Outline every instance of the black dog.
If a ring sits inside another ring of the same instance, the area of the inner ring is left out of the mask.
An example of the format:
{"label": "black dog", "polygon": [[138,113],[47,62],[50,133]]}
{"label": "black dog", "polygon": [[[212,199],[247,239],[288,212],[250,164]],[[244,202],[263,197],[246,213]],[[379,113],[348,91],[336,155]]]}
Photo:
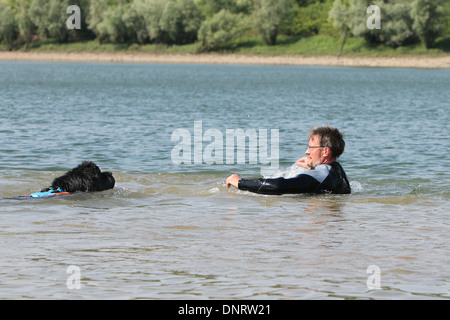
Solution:
{"label": "black dog", "polygon": [[79,165],[66,173],[64,175],[54,179],[50,187],[42,190],[38,192],[26,195],[9,198],[1,198],[0,200],[18,200],[30,198],[37,198],[61,195],[67,195],[79,191],[85,192],[98,191],[102,191],[114,188],[115,180],[111,172],[102,172],[95,163],[88,161],[84,161]]}
{"label": "black dog", "polygon": [[43,189],[41,192],[55,191],[61,193],[72,193],[78,191],[88,192],[95,191],[102,191],[114,188],[115,180],[111,172],[102,172],[95,163],[88,161],[84,161],[79,165],[66,173],[64,175],[54,179],[50,188]]}

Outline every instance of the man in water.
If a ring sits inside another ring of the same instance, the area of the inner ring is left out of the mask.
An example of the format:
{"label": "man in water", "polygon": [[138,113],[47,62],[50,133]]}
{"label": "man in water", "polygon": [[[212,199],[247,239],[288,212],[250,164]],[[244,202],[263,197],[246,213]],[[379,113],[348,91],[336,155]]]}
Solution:
{"label": "man in water", "polygon": [[309,145],[305,152],[307,156],[301,158],[296,161],[296,165],[309,169],[293,178],[274,178],[242,179],[236,174],[229,176],[226,180],[226,187],[232,186],[238,189],[264,194],[289,194],[314,193],[351,194],[350,186],[344,170],[336,160],[343,153],[345,145],[342,134],[335,128],[326,126],[312,128],[309,134]]}

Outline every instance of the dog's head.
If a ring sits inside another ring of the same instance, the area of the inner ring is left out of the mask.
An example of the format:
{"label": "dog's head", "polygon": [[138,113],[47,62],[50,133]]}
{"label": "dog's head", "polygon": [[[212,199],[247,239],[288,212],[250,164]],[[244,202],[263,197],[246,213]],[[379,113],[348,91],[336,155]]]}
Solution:
{"label": "dog's head", "polygon": [[55,179],[52,184],[53,189],[58,187],[67,192],[86,191],[102,191],[114,188],[115,180],[110,172],[102,172],[96,164],[92,162],[85,161],[62,176]]}
{"label": "dog's head", "polygon": [[98,177],[93,184],[92,189],[89,190],[92,191],[101,191],[110,189],[114,188],[115,183],[115,179],[112,174],[111,172],[102,172]]}

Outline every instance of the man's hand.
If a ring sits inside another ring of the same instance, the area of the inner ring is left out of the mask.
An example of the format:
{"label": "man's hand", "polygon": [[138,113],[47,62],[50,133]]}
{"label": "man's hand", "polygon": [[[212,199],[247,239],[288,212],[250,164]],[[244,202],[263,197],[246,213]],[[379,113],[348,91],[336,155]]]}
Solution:
{"label": "man's hand", "polygon": [[238,185],[240,178],[237,174],[231,174],[226,180],[226,185],[228,189],[231,186],[236,187],[234,188],[238,189]]}
{"label": "man's hand", "polygon": [[296,163],[299,166],[305,168],[309,170],[312,169],[312,168],[311,164],[310,164],[307,156],[303,157],[297,160]]}

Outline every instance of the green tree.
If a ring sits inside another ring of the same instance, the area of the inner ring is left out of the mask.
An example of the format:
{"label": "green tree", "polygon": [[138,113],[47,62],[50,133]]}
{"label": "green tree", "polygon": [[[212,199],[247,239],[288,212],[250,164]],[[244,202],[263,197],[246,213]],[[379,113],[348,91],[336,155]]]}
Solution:
{"label": "green tree", "polygon": [[209,18],[211,17],[223,9],[235,14],[243,13],[244,14],[249,14],[252,6],[253,0],[197,0],[198,5],[201,11],[205,18]]}
{"label": "green tree", "polygon": [[149,42],[150,38],[149,34],[147,30],[147,25],[141,10],[140,4],[141,6],[142,1],[137,1],[135,0],[124,14],[123,16],[123,20],[127,28],[128,28],[134,31],[136,41],[140,44],[144,44]]}
{"label": "green tree", "polygon": [[19,0],[16,15],[18,30],[19,35],[25,43],[25,49],[27,49],[37,29],[31,18],[30,10],[31,0]]}
{"label": "green tree", "polygon": [[63,42],[67,41],[69,35],[68,30],[66,23],[68,16],[66,12],[67,8],[70,4],[69,0],[51,0],[47,2],[49,3],[47,15],[48,15],[48,23],[47,27],[49,36],[55,39],[59,42]]}
{"label": "green tree", "polygon": [[411,15],[414,21],[412,28],[420,39],[427,49],[432,48],[437,37],[438,37],[442,34],[444,29],[443,11],[442,2],[435,0],[415,0],[412,4]]}
{"label": "green tree", "polygon": [[200,27],[201,21],[201,12],[197,5],[191,0],[180,0],[176,1],[167,1],[159,22],[160,28],[163,33],[163,39],[166,44],[185,44],[194,42],[197,38],[197,33]]}
{"label": "green tree", "polygon": [[282,33],[290,35],[299,35],[308,36],[318,34],[322,28],[323,25],[329,25],[328,20],[329,12],[333,2],[332,0],[327,0],[323,2],[317,1],[305,6],[301,6],[294,0],[293,3],[292,8],[289,13],[289,18],[286,24],[282,29]]}
{"label": "green tree", "polygon": [[171,44],[184,44],[194,42],[197,38],[197,34],[201,24],[201,12],[199,8],[193,0],[135,0],[131,7],[137,15],[133,18],[137,27],[138,32],[142,35],[141,38],[147,38],[153,42]]}
{"label": "green tree", "polygon": [[99,29],[99,25],[103,22],[103,17],[104,13],[108,10],[108,6],[105,0],[91,0],[90,3],[88,13],[86,20],[88,28],[94,33],[100,42],[104,41],[109,37],[105,34]]}
{"label": "green tree", "polygon": [[0,1],[0,40],[2,39],[5,41],[7,50],[10,51],[12,50],[14,41],[17,39],[18,31],[17,24],[15,18],[15,13],[12,7],[8,6],[4,4]]}
{"label": "green tree", "polygon": [[255,24],[259,32],[266,44],[271,45],[275,45],[278,34],[282,25],[288,17],[291,4],[290,0],[255,0],[254,18]]}
{"label": "green tree", "polygon": [[149,35],[151,41],[159,43],[163,43],[164,32],[160,25],[160,21],[164,11],[167,0],[135,0],[139,11],[142,15],[146,24],[146,28]]}
{"label": "green tree", "polygon": [[234,14],[224,9],[204,21],[199,30],[198,35],[201,44],[202,50],[210,51],[224,49],[230,46],[230,41],[243,33],[246,27],[243,23],[243,16],[240,14]]}
{"label": "green tree", "polygon": [[351,29],[350,18],[350,2],[343,0],[335,0],[329,14],[329,19],[332,24],[338,31],[340,35],[341,39],[341,44],[338,56],[341,56],[343,51],[344,46]]}
{"label": "green tree", "polygon": [[[382,25],[380,30],[367,30],[364,34],[367,39],[373,42],[379,42],[384,43],[390,46],[396,47],[412,43],[417,42],[417,37],[412,27],[413,23],[413,20],[411,16],[411,5],[410,1],[400,0],[395,0],[391,2],[379,1],[375,3],[382,9]],[[355,35],[360,35],[356,33]]]}
{"label": "green tree", "polygon": [[197,40],[198,32],[202,22],[202,18],[200,9],[196,3],[192,0],[178,0],[179,7],[182,13],[183,22],[183,26],[182,33],[184,34],[184,38],[183,43],[189,43],[193,42]]}
{"label": "green tree", "polygon": [[313,4],[324,2],[324,0],[295,0],[296,3],[301,7],[306,7]]}
{"label": "green tree", "polygon": [[98,35],[101,39],[106,39],[112,42],[121,43],[132,41],[134,39],[134,35],[133,31],[125,22],[123,17],[129,8],[129,4],[125,3],[120,3],[113,6],[109,6],[105,13],[104,12],[102,21],[97,24],[96,28]]}
{"label": "green tree", "polygon": [[[335,0],[333,4],[333,8],[330,12],[330,19],[338,30],[343,38],[343,44],[348,35],[363,37],[369,42],[374,43],[383,43],[394,47],[413,43],[417,41],[417,36],[413,29],[413,25],[414,21],[411,15],[411,2],[404,0],[378,0],[374,1],[360,0]],[[369,16],[366,11],[370,4],[377,5],[381,10],[381,29],[369,29],[366,23]]]}
{"label": "green tree", "polygon": [[30,7],[29,16],[31,20],[37,28],[37,32],[40,36],[48,38],[53,38],[60,42],[65,42],[68,38],[68,30],[66,26],[66,22],[67,18],[66,9],[70,5],[68,0],[31,0]]}

